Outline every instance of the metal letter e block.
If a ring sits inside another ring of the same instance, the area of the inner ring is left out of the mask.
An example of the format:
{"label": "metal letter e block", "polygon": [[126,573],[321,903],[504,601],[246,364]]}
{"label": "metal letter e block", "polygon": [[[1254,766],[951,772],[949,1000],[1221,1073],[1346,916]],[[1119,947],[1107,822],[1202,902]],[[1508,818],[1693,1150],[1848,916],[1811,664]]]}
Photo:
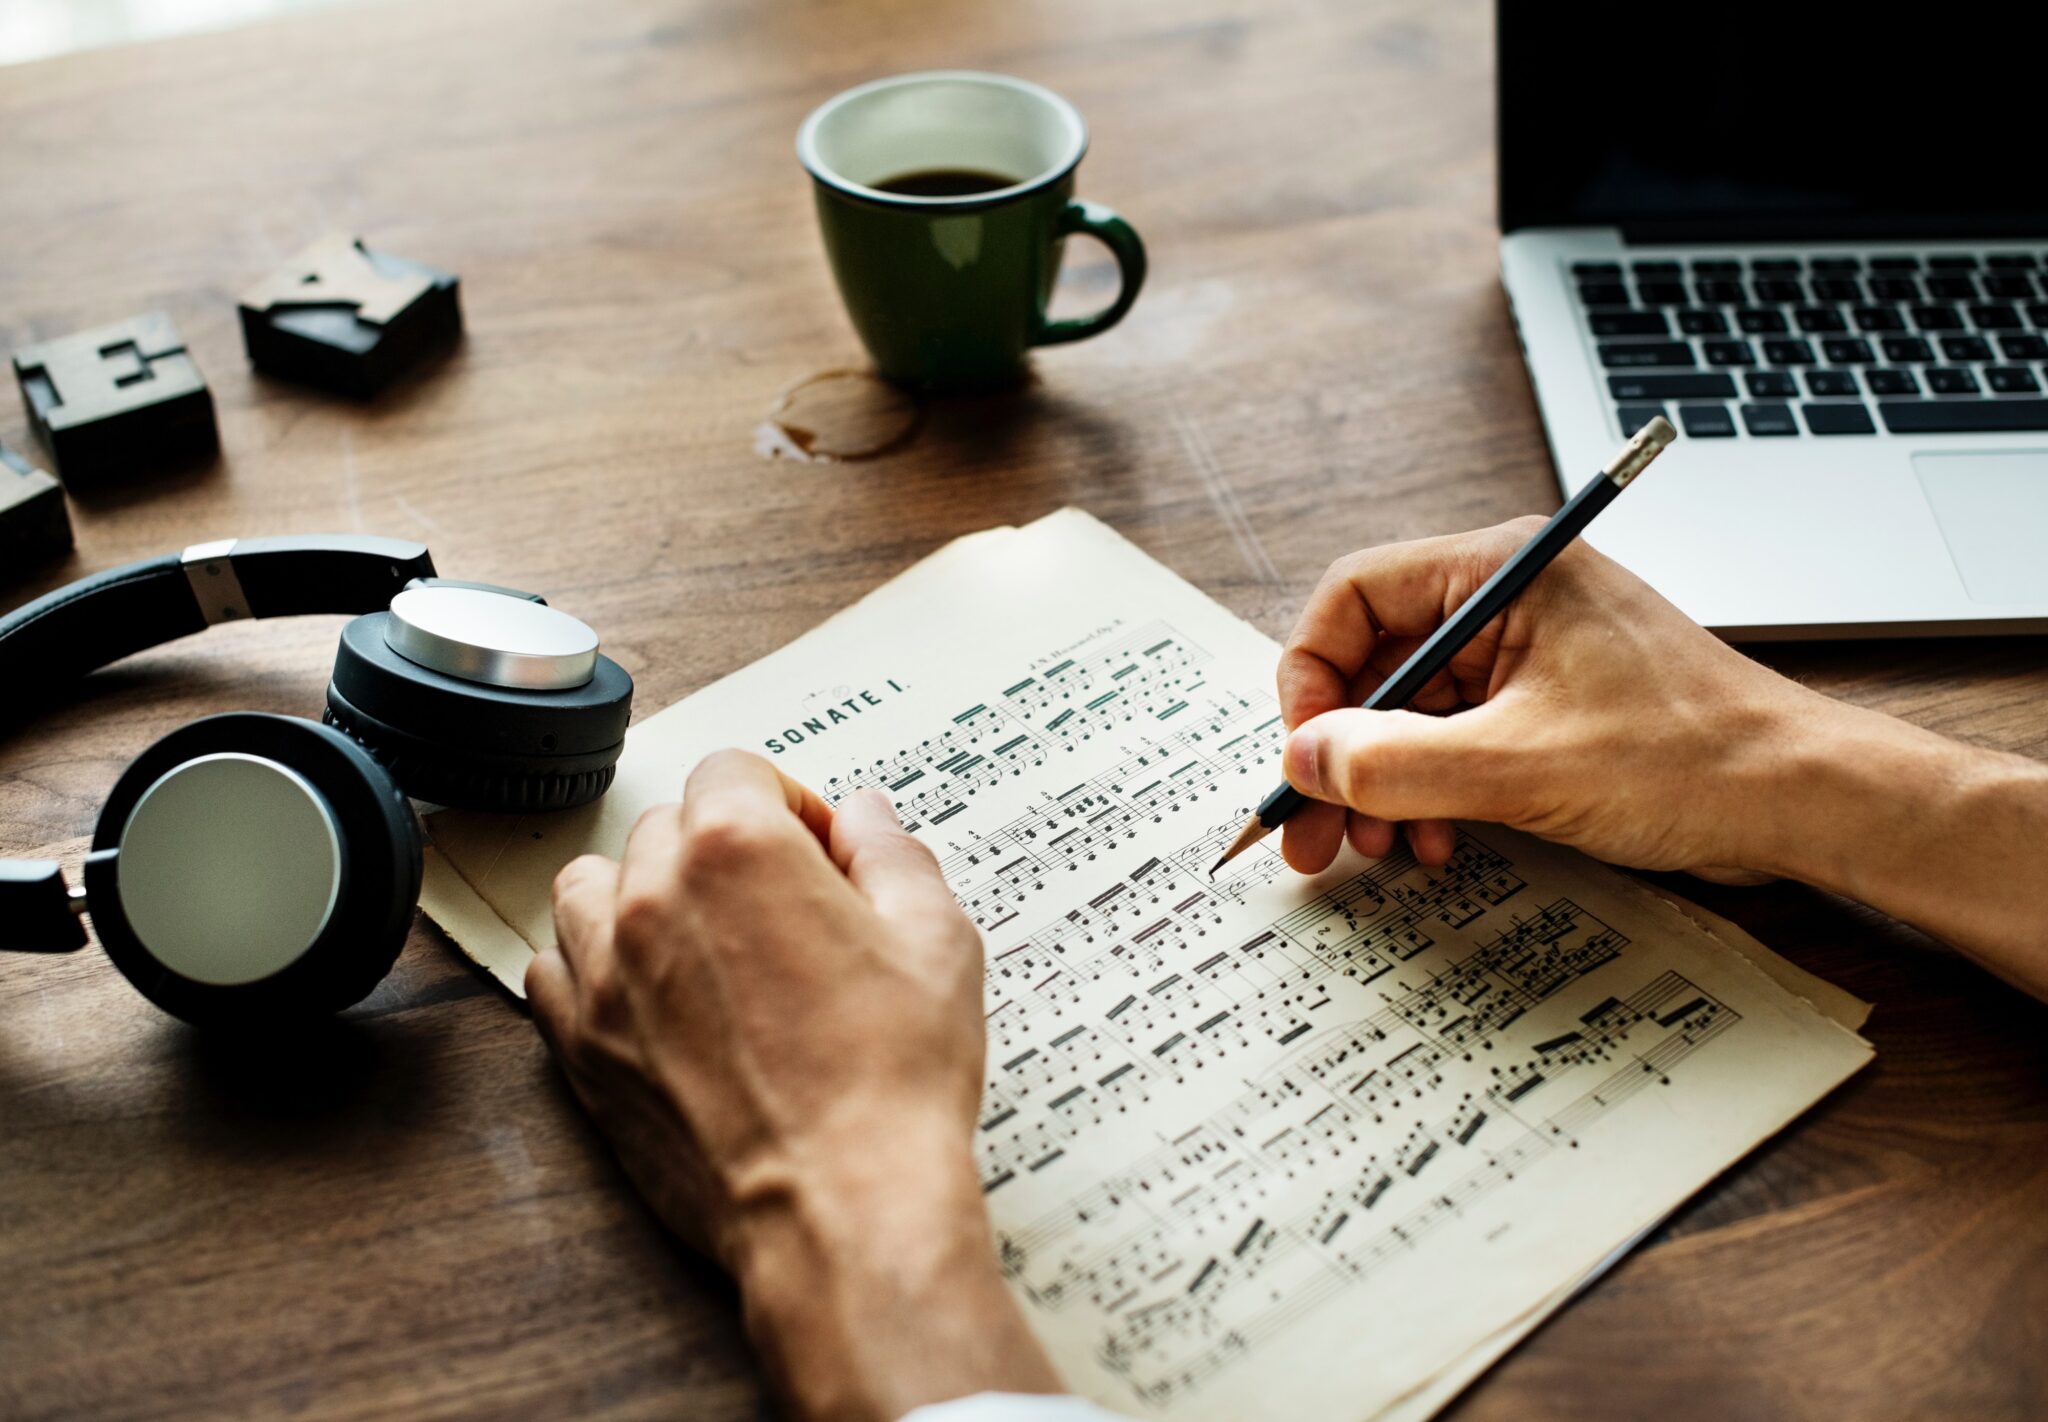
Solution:
{"label": "metal letter e block", "polygon": [[359,239],[337,233],[315,243],[243,295],[238,311],[251,364],[266,373],[364,399],[376,394],[431,350],[453,345],[462,328],[456,276],[365,247]]}
{"label": "metal letter e block", "polygon": [[211,394],[167,315],[154,313],[17,350],[12,360],[33,428],[48,450],[56,474],[68,485],[114,475],[141,474],[212,453],[219,444]]}

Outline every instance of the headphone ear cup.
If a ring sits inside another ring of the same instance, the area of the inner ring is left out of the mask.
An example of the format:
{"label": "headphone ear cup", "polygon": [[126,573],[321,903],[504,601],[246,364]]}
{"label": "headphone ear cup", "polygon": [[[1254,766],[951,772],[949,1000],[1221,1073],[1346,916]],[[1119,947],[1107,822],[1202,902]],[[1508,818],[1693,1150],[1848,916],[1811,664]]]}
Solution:
{"label": "headphone ear cup", "polygon": [[615,760],[596,769],[566,773],[539,758],[518,766],[502,755],[481,762],[446,754],[381,724],[350,706],[330,685],[322,722],[347,736],[381,763],[408,795],[431,804],[494,812],[521,812],[571,808],[597,799],[608,789],[615,775]]}
{"label": "headphone ear cup", "polygon": [[632,678],[611,659],[598,655],[591,681],[566,691],[529,691],[461,680],[415,663],[393,651],[384,635],[389,613],[375,613],[353,619],[343,630],[322,719],[383,762],[406,793],[424,801],[472,810],[524,812],[572,808],[598,799],[612,783],[630,715]]}
{"label": "headphone ear cup", "polygon": [[[299,718],[244,712],[209,717],[180,728],[151,746],[122,773],[102,811],[93,842],[95,853],[85,868],[93,924],[104,951],[136,988],[165,1011],[197,1025],[271,1026],[339,1011],[364,998],[390,970],[407,938],[421,885],[423,844],[417,815],[390,775],[369,753],[333,729]],[[232,971],[238,942],[235,889],[277,878],[277,866],[265,863],[268,826],[261,807],[216,795],[207,813],[188,825],[159,826],[154,835],[155,866],[144,862],[141,807],[195,767],[234,760],[301,787],[320,806],[340,860],[329,906],[308,946],[272,971]],[[160,911],[153,915],[145,877],[156,869],[155,907],[177,898],[183,945],[163,935]],[[171,879],[172,895],[164,893],[165,871],[197,863],[208,884]],[[167,867],[162,846],[183,840],[186,846]],[[218,922],[206,916],[210,903],[219,907]],[[245,812],[249,821],[221,824]]]}

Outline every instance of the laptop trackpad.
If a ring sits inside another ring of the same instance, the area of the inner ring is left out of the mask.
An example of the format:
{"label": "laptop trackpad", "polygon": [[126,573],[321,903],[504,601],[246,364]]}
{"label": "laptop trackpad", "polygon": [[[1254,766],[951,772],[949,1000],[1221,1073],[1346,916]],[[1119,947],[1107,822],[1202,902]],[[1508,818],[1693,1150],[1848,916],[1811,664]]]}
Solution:
{"label": "laptop trackpad", "polygon": [[1915,454],[1912,463],[1970,598],[1982,602],[2048,602],[2048,450]]}

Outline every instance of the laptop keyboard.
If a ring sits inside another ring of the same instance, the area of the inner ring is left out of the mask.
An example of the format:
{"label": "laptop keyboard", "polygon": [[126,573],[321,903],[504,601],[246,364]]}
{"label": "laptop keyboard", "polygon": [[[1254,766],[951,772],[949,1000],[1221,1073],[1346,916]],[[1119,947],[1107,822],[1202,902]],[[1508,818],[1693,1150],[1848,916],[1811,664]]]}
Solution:
{"label": "laptop keyboard", "polygon": [[1889,250],[1880,253],[1577,262],[1571,267],[1580,313],[1624,436],[1658,415],[1675,420],[1689,437],[1782,437],[2048,430],[2048,254],[2035,251],[1910,254]]}

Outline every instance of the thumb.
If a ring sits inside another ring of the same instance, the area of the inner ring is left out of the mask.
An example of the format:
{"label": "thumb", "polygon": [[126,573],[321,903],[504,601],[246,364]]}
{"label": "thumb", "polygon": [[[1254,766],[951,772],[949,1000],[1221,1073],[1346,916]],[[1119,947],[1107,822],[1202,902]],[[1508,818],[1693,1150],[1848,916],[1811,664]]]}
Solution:
{"label": "thumb", "polygon": [[920,919],[939,914],[958,917],[960,911],[931,850],[902,828],[889,797],[876,790],[864,789],[847,798],[833,813],[828,848],[833,861],[883,917],[896,920]]}
{"label": "thumb", "polygon": [[1503,820],[1503,783],[1511,756],[1491,732],[1493,702],[1454,715],[1438,716],[1408,711],[1335,710],[1313,718],[1290,734],[1283,757],[1286,777],[1297,790],[1311,798],[1346,805],[1358,812],[1393,821],[1436,819]]}

